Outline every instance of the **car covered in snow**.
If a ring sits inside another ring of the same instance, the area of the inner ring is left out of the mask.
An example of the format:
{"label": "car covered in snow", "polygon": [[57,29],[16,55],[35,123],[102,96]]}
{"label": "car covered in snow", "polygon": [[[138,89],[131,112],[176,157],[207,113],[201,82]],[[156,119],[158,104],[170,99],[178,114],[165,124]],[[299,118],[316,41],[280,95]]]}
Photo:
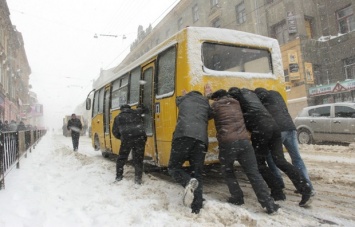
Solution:
{"label": "car covered in snow", "polygon": [[325,104],[307,107],[300,111],[298,115],[295,119],[295,123],[297,130],[297,134],[298,140],[300,144],[308,144],[320,142],[335,142],[348,143],[355,142],[355,103],[332,103],[330,104]]}

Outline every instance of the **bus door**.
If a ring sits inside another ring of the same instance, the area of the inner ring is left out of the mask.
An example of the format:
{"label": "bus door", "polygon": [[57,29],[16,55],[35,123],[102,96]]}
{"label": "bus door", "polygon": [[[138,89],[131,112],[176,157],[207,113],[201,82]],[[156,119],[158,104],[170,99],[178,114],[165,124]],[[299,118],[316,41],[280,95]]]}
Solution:
{"label": "bus door", "polygon": [[111,86],[109,86],[105,88],[104,99],[104,111],[103,115],[104,125],[104,132],[105,150],[107,151],[111,151],[111,138],[110,127],[112,118],[110,110],[111,108],[110,104],[111,102],[110,98],[111,94]]}
{"label": "bus door", "polygon": [[142,68],[143,81],[146,81],[142,87],[141,91],[142,103],[147,110],[145,111],[144,118],[144,123],[147,136],[147,140],[145,152],[145,156],[151,157],[153,160],[157,161],[156,150],[155,133],[153,116],[155,111],[153,107],[154,105],[153,99],[154,97],[154,78],[155,66],[155,61]]}

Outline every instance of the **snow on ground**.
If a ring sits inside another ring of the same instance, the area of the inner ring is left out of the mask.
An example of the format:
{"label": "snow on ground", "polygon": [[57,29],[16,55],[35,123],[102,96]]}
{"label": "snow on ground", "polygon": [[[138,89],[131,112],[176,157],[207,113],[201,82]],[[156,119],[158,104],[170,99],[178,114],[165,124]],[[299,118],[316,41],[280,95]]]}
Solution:
{"label": "snow on ground", "polygon": [[177,184],[166,174],[157,172],[153,173],[146,173],[143,178],[144,184],[137,187],[133,182],[134,170],[131,166],[125,167],[124,180],[118,183],[113,183],[115,175],[115,164],[113,160],[103,158],[99,152],[92,150],[90,137],[84,136],[80,138],[79,152],[73,153],[70,138],[61,135],[49,132],[39,143],[26,158],[21,159],[20,169],[13,169],[5,178],[5,190],[0,190],[0,226],[9,227],[31,227],[82,226],[86,227],[103,226],[284,226],[355,226],[355,194],[354,190],[355,182],[354,174],[355,166],[355,149],[354,145],[346,146],[306,145],[301,146],[302,155],[307,166],[317,194],[311,206],[305,209],[298,206],[301,197],[294,193],[294,188],[289,180],[285,176],[287,201],[279,202],[282,207],[276,215],[267,215],[258,203],[249,183],[238,165],[237,172],[245,196],[245,204],[241,206],[232,205],[225,202],[229,195],[228,189],[219,173],[219,169],[207,170],[204,182],[204,207],[198,215],[192,214],[190,208],[184,207],[181,200],[183,188]]}

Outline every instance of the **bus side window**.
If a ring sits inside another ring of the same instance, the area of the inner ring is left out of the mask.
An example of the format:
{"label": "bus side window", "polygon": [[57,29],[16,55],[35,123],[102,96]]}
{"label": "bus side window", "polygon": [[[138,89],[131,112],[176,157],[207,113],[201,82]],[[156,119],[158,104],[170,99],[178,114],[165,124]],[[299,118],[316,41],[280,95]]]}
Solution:
{"label": "bus side window", "polygon": [[176,62],[176,46],[173,46],[159,55],[158,68],[158,77],[157,95],[163,95],[168,93],[174,91],[175,84]]}
{"label": "bus side window", "polygon": [[104,95],[105,91],[104,93],[104,88],[101,88],[99,92],[98,107],[98,113],[103,113],[104,111]]}
{"label": "bus side window", "polygon": [[139,91],[140,85],[139,80],[140,82],[141,69],[139,66],[131,71],[131,76],[129,84],[129,104],[133,104],[138,103],[139,99]]}
{"label": "bus side window", "polygon": [[96,91],[94,95],[93,106],[93,116],[96,116],[99,112],[99,91],[100,90]]}
{"label": "bus side window", "polygon": [[112,88],[112,96],[111,107],[112,109],[116,109],[125,104],[127,104],[128,90],[128,80],[129,78],[127,73],[126,75],[114,81]]}

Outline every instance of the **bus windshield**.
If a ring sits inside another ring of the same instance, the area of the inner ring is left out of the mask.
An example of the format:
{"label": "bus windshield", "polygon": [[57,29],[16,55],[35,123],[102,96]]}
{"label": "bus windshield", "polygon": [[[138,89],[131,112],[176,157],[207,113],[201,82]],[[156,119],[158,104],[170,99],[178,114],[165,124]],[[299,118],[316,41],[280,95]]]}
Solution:
{"label": "bus windshield", "polygon": [[225,45],[222,44],[205,42],[202,46],[202,59],[205,67],[211,70],[220,71],[240,72],[261,73],[272,73],[271,59],[271,55],[268,50],[237,46]]}

